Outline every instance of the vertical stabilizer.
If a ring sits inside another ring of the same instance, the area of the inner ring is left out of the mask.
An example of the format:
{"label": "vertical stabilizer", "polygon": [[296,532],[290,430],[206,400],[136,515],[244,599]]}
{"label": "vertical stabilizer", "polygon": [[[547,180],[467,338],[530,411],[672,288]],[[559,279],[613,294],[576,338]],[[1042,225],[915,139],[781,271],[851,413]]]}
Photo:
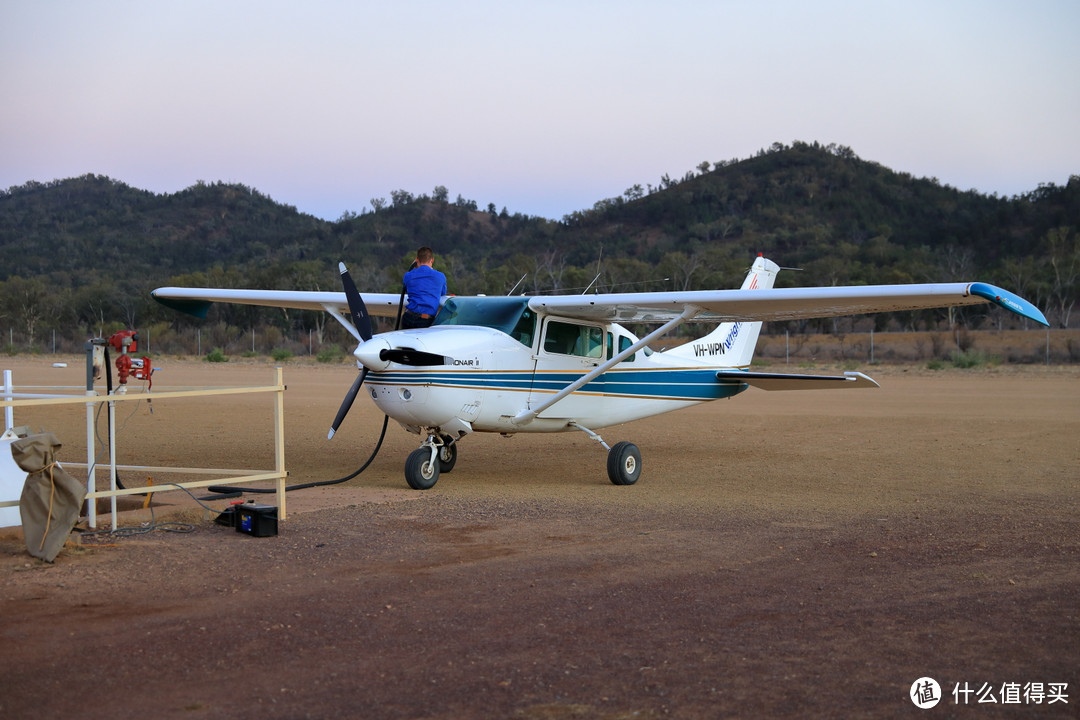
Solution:
{"label": "vertical stabilizer", "polygon": [[[749,367],[754,352],[762,322],[722,322],[715,330],[704,337],[663,353],[669,357],[682,358],[697,364],[715,365],[725,367]],[[740,289],[745,290],[768,289],[773,287],[776,276],[780,269],[778,265],[760,255],[753,264]]]}

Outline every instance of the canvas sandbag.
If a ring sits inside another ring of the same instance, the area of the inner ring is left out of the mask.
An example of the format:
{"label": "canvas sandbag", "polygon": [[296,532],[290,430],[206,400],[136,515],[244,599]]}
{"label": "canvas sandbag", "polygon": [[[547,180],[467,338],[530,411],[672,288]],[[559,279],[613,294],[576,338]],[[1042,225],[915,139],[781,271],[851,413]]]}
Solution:
{"label": "canvas sandbag", "polygon": [[63,447],[52,432],[27,436],[11,444],[12,457],[19,467],[28,473],[20,499],[20,514],[28,552],[33,556],[52,562],[63,547],[79,517],[87,489],[57,463],[58,450]]}

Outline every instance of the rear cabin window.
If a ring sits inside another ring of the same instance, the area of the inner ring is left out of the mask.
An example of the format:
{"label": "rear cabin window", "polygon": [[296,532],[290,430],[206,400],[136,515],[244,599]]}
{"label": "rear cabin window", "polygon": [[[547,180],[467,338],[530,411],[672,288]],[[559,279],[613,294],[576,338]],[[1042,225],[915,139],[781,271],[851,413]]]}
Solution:
{"label": "rear cabin window", "polygon": [[[625,336],[618,336],[618,352],[622,352],[630,347],[633,343],[631,339]],[[614,348],[613,335],[609,332],[607,335],[608,342],[607,359],[612,359],[615,353]],[[621,362],[632,362],[636,356],[636,352],[626,358]]]}

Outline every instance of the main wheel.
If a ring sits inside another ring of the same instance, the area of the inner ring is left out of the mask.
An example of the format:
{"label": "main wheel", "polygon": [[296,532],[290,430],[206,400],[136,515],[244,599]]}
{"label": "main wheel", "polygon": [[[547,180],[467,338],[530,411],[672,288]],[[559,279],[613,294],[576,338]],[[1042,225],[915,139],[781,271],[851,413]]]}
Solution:
{"label": "main wheel", "polygon": [[609,452],[607,463],[607,470],[610,481],[616,485],[632,485],[637,481],[640,475],[642,466],[640,451],[633,443],[622,441],[613,446]]}
{"label": "main wheel", "polygon": [[405,464],[405,477],[407,482],[412,489],[421,490],[429,489],[435,485],[439,477],[440,469],[440,463],[431,461],[431,451],[429,447],[422,447],[410,453]]}
{"label": "main wheel", "polygon": [[457,448],[456,443],[448,443],[439,447],[438,454],[439,473],[448,473],[454,468],[457,458]]}

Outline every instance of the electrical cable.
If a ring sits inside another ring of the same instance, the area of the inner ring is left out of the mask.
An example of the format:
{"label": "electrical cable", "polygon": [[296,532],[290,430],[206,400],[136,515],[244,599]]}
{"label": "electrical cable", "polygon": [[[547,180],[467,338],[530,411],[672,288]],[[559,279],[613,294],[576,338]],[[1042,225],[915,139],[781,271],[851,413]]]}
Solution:
{"label": "electrical cable", "polygon": [[[178,533],[185,534],[194,532],[195,528],[193,524],[168,521],[160,523],[156,522],[154,507],[152,501],[149,505],[151,514],[151,521],[142,525],[119,528],[112,530],[81,531],[80,538],[117,538],[128,537],[145,534],[155,531]],[[185,488],[174,483],[169,483],[158,486],[159,488],[173,486],[188,493],[204,508],[213,512],[220,512],[203,504]]]}

